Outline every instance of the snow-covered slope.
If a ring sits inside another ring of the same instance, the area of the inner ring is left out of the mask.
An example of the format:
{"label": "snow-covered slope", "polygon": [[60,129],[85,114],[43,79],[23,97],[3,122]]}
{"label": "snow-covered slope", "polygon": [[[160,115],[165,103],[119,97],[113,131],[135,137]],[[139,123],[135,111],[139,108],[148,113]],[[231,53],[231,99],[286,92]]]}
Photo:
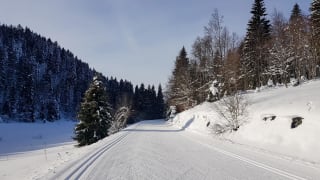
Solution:
{"label": "snow-covered slope", "polygon": [[[220,121],[214,107],[214,103],[204,103],[176,116],[172,123],[179,128],[160,121],[142,122],[127,129],[106,138],[90,146],[79,148],[74,147],[75,143],[72,138],[75,122],[69,121],[61,121],[53,123],[38,123],[34,124],[18,123],[0,123],[0,179],[4,180],[19,179],[45,179],[49,176],[69,171],[79,167],[81,175],[90,175],[97,169],[101,170],[96,177],[106,175],[106,166],[110,167],[115,176],[131,177],[132,173],[137,173],[149,180],[152,175],[158,175],[156,179],[169,179],[163,177],[179,177],[179,173],[188,177],[179,179],[195,179],[199,174],[207,175],[206,168],[211,168],[209,177],[216,177],[216,168],[223,171],[235,165],[234,158],[245,157],[240,159],[260,167],[262,162],[267,165],[262,167],[275,167],[299,175],[311,173],[311,177],[319,177],[320,153],[320,98],[318,94],[320,87],[320,81],[312,81],[297,87],[280,87],[266,89],[258,93],[250,92],[246,95],[251,103],[249,107],[249,116],[246,123],[236,132],[215,136],[210,128],[215,122]],[[242,162],[234,169],[229,169],[231,176],[237,177],[245,172],[251,172],[251,166],[243,166]],[[304,118],[302,124],[295,129],[291,129],[291,117],[297,115]],[[292,161],[292,158],[317,163],[315,166],[308,163],[302,163],[304,168],[293,166],[288,169],[290,163],[297,165],[296,161]],[[262,121],[265,114],[273,114],[277,116],[274,121]],[[231,159],[218,160],[222,154],[232,155]],[[230,140],[236,143],[229,143],[229,141],[221,141],[220,138]],[[267,168],[271,173],[275,168]],[[206,179],[200,175],[198,179]],[[82,161],[88,162],[83,166]],[[236,169],[246,167],[245,170]],[[198,134],[190,133],[190,131],[199,133]],[[222,161],[225,166],[220,166]],[[133,167],[137,171],[131,171]],[[137,175],[135,179],[141,179]],[[278,162],[287,161],[283,164]],[[263,173],[259,171],[255,174]],[[219,152],[218,154],[211,151]]]}
{"label": "snow-covered slope", "polygon": [[[269,151],[313,162],[320,163],[320,145],[319,141],[320,137],[320,97],[319,93],[320,87],[320,81],[310,81],[296,87],[277,87],[264,89],[260,92],[249,92],[245,95],[250,103],[248,108],[249,114],[245,124],[240,127],[238,131],[231,133],[226,133],[217,137],[226,138],[234,142]],[[204,103],[178,115],[173,120],[173,124],[195,132],[208,134],[212,133],[212,125],[220,119],[216,111],[214,103]],[[291,129],[291,124],[293,116],[300,116],[304,118],[302,124],[296,128]],[[275,115],[276,119],[272,121],[264,121],[263,116]],[[209,121],[211,126],[207,127]]]}
{"label": "snow-covered slope", "polygon": [[64,144],[72,143],[73,130],[76,122],[72,121],[61,120],[54,123],[0,123],[0,155],[9,153],[11,154],[28,151],[42,149],[50,147],[57,146]]}
{"label": "snow-covered slope", "polygon": [[73,134],[73,129],[76,122],[64,120],[60,120],[53,123],[0,123],[0,179],[32,179],[49,171],[53,171],[56,166],[67,162],[74,158],[83,151],[74,147],[75,143],[72,138]]}

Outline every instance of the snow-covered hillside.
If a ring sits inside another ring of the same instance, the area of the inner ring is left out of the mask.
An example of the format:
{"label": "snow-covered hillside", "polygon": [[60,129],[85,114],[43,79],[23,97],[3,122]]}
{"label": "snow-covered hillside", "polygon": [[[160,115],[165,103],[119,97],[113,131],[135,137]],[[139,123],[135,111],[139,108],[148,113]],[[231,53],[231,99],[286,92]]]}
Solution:
{"label": "snow-covered hillside", "polygon": [[[84,179],[91,177],[99,178],[108,177],[122,177],[126,179],[167,179],[172,176],[176,179],[201,179],[217,177],[234,177],[238,179],[247,179],[251,177],[266,179],[281,177],[298,177],[296,175],[310,179],[315,179],[319,176],[320,154],[320,143],[318,143],[320,126],[320,98],[317,93],[320,88],[320,81],[312,81],[296,87],[279,87],[265,89],[257,93],[249,91],[246,95],[250,102],[249,115],[245,123],[235,132],[216,135],[212,133],[212,125],[221,120],[215,110],[214,103],[204,103],[194,108],[179,114],[172,121],[173,126],[163,121],[146,121],[131,126],[92,145],[79,148],[74,147],[75,143],[72,139],[75,122],[69,121],[60,121],[52,123],[0,123],[0,179],[47,179],[51,177],[80,177]],[[291,130],[291,119],[294,115],[304,117],[302,124]],[[275,121],[263,121],[264,115],[276,115]],[[265,174],[265,178],[260,177]]]}
{"label": "snow-covered hillside", "polygon": [[[319,94],[320,86],[320,81],[310,81],[295,87],[291,86],[287,88],[281,87],[266,88],[260,92],[249,92],[245,95],[250,103],[248,110],[249,114],[244,125],[241,126],[238,131],[217,136],[220,138],[225,138],[234,142],[265,150],[295,158],[312,162],[320,163],[320,145],[319,141],[320,137],[320,98]],[[207,134],[212,134],[212,125],[222,120],[216,112],[214,103],[204,103],[189,110],[179,114],[173,119],[173,124],[195,132]],[[292,117],[299,116],[304,118],[301,125],[291,130]],[[264,121],[263,117],[274,115],[277,117],[272,121],[270,120]],[[209,128],[207,126],[209,121],[210,123]]]}

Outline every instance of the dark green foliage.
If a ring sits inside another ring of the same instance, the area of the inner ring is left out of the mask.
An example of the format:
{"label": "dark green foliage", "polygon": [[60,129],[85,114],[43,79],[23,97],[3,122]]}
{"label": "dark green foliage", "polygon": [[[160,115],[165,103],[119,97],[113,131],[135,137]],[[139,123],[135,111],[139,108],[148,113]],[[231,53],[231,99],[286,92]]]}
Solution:
{"label": "dark green foliage", "polygon": [[293,8],[291,12],[290,21],[293,21],[300,18],[301,17],[302,17],[301,9],[300,8],[298,4],[296,3]]}
{"label": "dark green foliage", "polygon": [[57,102],[54,100],[49,100],[47,106],[47,111],[46,116],[47,114],[46,120],[52,122],[56,120],[60,119],[59,110]]}
{"label": "dark green foliage", "polygon": [[81,104],[80,110],[78,114],[78,119],[81,121],[77,125],[75,129],[75,135],[74,139],[78,141],[78,146],[88,145],[93,143],[101,139],[102,139],[108,135],[108,130],[110,127],[112,119],[111,112],[111,107],[108,102],[108,99],[104,84],[103,84],[101,76],[95,76],[94,79],[89,88],[86,92],[83,102]]}
{"label": "dark green foliage", "polygon": [[175,63],[175,67],[169,80],[167,90],[167,95],[168,105],[171,106],[175,106],[177,111],[177,112],[181,112],[191,107],[192,103],[191,97],[192,93],[191,85],[190,66],[186,51],[184,47],[183,47],[180,52],[178,57],[176,59]]}
{"label": "dark green foliage", "polygon": [[164,118],[165,116],[165,105],[161,84],[160,86],[159,84],[158,89],[155,105],[154,104],[155,108],[155,118],[160,119]]}
{"label": "dark green foliage", "polygon": [[162,119],[164,116],[164,101],[161,87],[159,84],[158,93],[156,93],[155,88],[154,86],[148,86],[146,90],[144,84],[141,84],[140,87],[136,85],[133,99],[133,103],[131,116],[129,117],[128,122],[129,124],[132,123],[142,120]]}
{"label": "dark green foliage", "polygon": [[[16,27],[4,25],[0,25],[0,117],[10,120],[15,120],[27,122],[33,122],[37,120],[46,121],[54,121],[63,118],[75,118],[83,96],[89,85],[96,71],[90,68],[88,64],[81,61],[68,50],[60,47],[57,42],[53,42],[33,32],[28,28]],[[125,106],[132,110],[133,104],[139,104],[134,114],[140,114],[149,119],[158,117],[152,109],[156,100],[154,89],[151,85],[149,91],[143,87],[140,91],[135,94],[132,83],[122,79],[119,81],[115,78],[108,79],[101,76],[103,83],[106,84],[108,97],[112,109],[118,109]],[[134,102],[134,94],[138,100]]]}
{"label": "dark green foliage", "polygon": [[28,122],[33,122],[38,119],[45,121],[54,121],[62,117],[71,118],[75,118],[76,112],[79,107],[81,99],[93,76],[94,72],[87,64],[82,62],[69,51],[62,48],[55,42],[40,36],[27,28],[9,26],[0,24],[0,116],[13,120]]}
{"label": "dark green foliage", "polygon": [[35,82],[33,74],[32,76],[34,66],[28,62],[26,58],[22,57],[21,60],[18,65],[18,72],[19,72],[17,76],[19,83],[20,81],[18,88],[20,96],[20,103],[18,104],[19,120],[24,121],[29,121],[34,122],[35,120],[34,108],[35,104],[34,99],[35,99],[34,94],[35,88],[34,86]]}
{"label": "dark green foliage", "polygon": [[247,84],[245,88],[254,88],[259,87],[266,83],[267,78],[263,76],[266,70],[268,64],[267,60],[268,56],[267,45],[268,39],[269,41],[271,37],[270,32],[270,24],[266,17],[267,16],[266,11],[263,0],[255,0],[251,12],[252,16],[249,22],[245,39],[241,65],[242,65],[242,71],[243,77],[248,84]]}

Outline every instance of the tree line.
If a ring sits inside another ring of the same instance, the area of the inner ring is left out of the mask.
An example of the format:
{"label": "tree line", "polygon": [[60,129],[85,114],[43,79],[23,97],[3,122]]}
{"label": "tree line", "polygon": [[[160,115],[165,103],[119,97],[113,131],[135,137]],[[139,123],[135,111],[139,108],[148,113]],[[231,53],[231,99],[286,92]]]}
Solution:
{"label": "tree line", "polygon": [[263,86],[275,84],[282,84],[286,86],[290,83],[298,85],[303,81],[318,78],[320,74],[320,0],[313,0],[310,6],[311,15],[307,15],[302,12],[298,4],[293,5],[289,20],[282,13],[276,10],[271,15],[271,20],[268,19],[265,6],[263,0],[255,0],[252,6],[251,12],[252,16],[247,25],[247,31],[245,37],[241,38],[235,33],[231,33],[223,23],[223,16],[215,9],[208,23],[204,28],[204,35],[197,37],[193,44],[189,57],[184,46],[180,51],[176,59],[174,69],[171,76],[168,81],[166,95],[168,105],[175,108],[178,113],[205,101],[215,101],[226,95],[231,95],[240,90],[259,89]]}
{"label": "tree line", "polygon": [[[68,50],[61,47],[50,39],[45,38],[33,32],[28,28],[24,28],[19,25],[17,27],[2,24],[0,27],[0,118],[5,121],[13,121],[33,122],[40,120],[44,122],[49,121],[55,121],[64,118],[75,119],[85,92],[88,88],[95,74],[99,73],[90,67],[87,63],[83,62]],[[159,87],[160,95],[158,96],[153,86],[146,88],[138,88],[134,89],[132,83],[126,80],[117,80],[115,77],[107,78],[101,75],[108,97],[108,102],[112,109],[111,113],[115,113],[120,107],[125,106],[130,107],[132,114],[129,121],[134,122],[144,118],[152,119],[164,117],[161,109],[164,104],[161,100],[163,96],[161,86]],[[138,102],[148,102],[149,106],[141,105],[138,106]],[[158,114],[152,108],[159,109]]]}
{"label": "tree line", "polygon": [[[137,120],[158,119],[163,118],[164,104],[162,89],[159,84],[158,93],[156,93],[154,86],[150,86],[146,89],[142,83],[139,88],[137,85],[133,94],[132,86],[121,86],[121,84],[125,84],[120,80],[120,86],[111,88],[108,89],[117,89],[113,92],[126,92],[120,96],[121,101],[116,101],[116,104],[110,104],[110,97],[112,97],[112,93],[107,90],[109,86],[105,84],[106,80],[101,74],[96,74],[93,79],[91,84],[87,91],[86,91],[77,116],[79,122],[76,126],[74,139],[77,140],[79,146],[89,145],[98,141],[109,135],[117,132],[123,128],[128,124],[136,122]],[[117,83],[112,83],[111,86],[117,86]],[[126,89],[126,91],[121,91],[121,89]],[[116,97],[111,99],[117,99]]]}

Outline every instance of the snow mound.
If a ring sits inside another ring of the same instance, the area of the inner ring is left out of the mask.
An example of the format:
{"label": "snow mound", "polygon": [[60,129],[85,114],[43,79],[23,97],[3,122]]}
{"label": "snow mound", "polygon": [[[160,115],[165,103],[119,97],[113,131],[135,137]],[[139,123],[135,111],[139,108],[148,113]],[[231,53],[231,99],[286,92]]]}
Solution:
{"label": "snow mound", "polygon": [[[235,132],[222,134],[223,138],[226,138],[235,142],[262,149],[309,161],[320,163],[320,143],[318,142],[320,138],[320,98],[319,93],[320,85],[320,81],[310,81],[304,83],[300,86],[286,88],[282,87],[263,88],[260,92],[254,93],[254,91],[249,92],[245,95],[250,103],[248,107],[249,115],[244,124]],[[221,120],[215,110],[215,103],[208,103],[207,102],[179,114],[171,122],[180,128],[193,131],[199,133],[213,133],[212,126]],[[302,124],[293,129],[291,127],[293,117],[302,117]],[[271,120],[265,120],[266,114]],[[272,116],[277,116],[272,120]]]}

